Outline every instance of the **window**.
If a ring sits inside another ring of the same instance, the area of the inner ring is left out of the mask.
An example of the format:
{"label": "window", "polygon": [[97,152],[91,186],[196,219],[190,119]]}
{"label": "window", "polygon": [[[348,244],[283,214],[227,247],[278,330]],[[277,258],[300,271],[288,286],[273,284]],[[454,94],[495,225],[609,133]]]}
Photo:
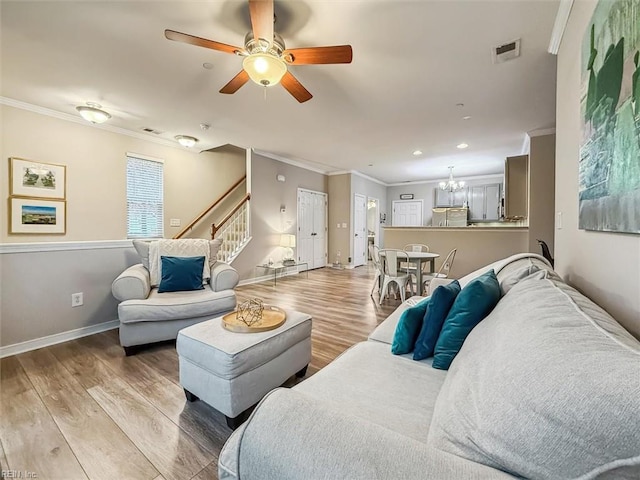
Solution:
{"label": "window", "polygon": [[162,238],[164,233],[163,224],[163,162],[140,158],[132,154],[127,154],[127,238]]}

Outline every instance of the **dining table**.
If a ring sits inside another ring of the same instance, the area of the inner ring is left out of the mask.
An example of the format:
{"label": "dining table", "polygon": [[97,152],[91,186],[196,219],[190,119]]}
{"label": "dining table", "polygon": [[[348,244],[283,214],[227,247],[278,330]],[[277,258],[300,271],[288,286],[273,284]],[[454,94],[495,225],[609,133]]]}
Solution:
{"label": "dining table", "polygon": [[[416,280],[418,285],[417,290],[419,295],[422,295],[423,291],[422,276],[422,264],[429,261],[430,269],[430,273],[435,273],[435,259],[441,255],[433,252],[415,251],[405,251],[408,257],[409,263],[416,265]],[[403,255],[398,257],[398,262],[406,262],[407,258]],[[385,255],[384,250],[380,252],[381,261]]]}

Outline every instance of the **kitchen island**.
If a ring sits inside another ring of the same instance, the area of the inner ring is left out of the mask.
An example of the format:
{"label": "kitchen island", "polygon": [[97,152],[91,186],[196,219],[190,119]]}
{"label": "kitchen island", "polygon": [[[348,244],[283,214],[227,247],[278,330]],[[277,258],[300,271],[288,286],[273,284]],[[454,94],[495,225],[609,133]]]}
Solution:
{"label": "kitchen island", "polygon": [[[384,248],[394,248],[403,249],[406,244],[415,243],[428,244],[430,251],[440,254],[440,258],[436,262],[436,271],[450,250],[457,247],[457,252],[452,270],[450,274],[450,278],[459,278],[487,264],[509,256],[513,254],[529,251],[529,229],[525,226],[518,226],[511,224],[504,224],[500,226],[439,227],[384,227]],[[539,250],[532,253],[540,253]]]}

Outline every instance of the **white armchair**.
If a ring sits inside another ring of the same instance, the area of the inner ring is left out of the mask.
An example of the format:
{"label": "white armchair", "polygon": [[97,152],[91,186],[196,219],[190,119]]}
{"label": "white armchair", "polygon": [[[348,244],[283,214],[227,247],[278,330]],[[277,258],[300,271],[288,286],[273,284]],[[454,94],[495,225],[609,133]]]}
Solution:
{"label": "white armchair", "polygon": [[[239,280],[237,271],[228,264],[214,260],[221,241],[211,241],[211,264],[209,268],[210,277],[203,289],[188,291],[176,291],[160,293],[157,286],[152,286],[149,268],[148,242],[133,242],[143,262],[129,267],[115,279],[112,285],[112,294],[119,301],[118,310],[120,342],[128,356],[137,352],[142,345],[157,342],[175,339],[179,330],[196,323],[233,311],[236,306],[236,297],[234,289]],[[147,266],[143,264],[146,260]]]}

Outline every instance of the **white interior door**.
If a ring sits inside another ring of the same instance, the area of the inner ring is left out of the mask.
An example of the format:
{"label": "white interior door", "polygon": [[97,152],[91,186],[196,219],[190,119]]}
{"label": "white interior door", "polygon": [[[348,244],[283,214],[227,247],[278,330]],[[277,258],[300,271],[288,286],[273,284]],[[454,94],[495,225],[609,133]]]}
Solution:
{"label": "white interior door", "polygon": [[392,213],[392,226],[423,226],[423,204],[422,200],[413,200],[403,201],[392,201],[393,210]]}
{"label": "white interior door", "polygon": [[312,193],[307,191],[299,190],[298,195],[298,235],[297,244],[298,262],[308,263],[308,268],[313,268],[314,256],[314,240],[312,235],[313,231],[313,200]]}
{"label": "white interior door", "polygon": [[326,194],[314,193],[312,202],[313,206],[313,266],[310,268],[320,268],[326,266],[327,250],[326,246],[327,244],[327,224],[326,213],[327,205]]}
{"label": "white interior door", "polygon": [[354,196],[354,248],[353,263],[354,267],[366,264],[366,244],[367,240],[366,221],[366,198],[364,195],[356,194]]}
{"label": "white interior door", "polygon": [[379,245],[379,200],[374,198],[368,197],[367,200],[367,247],[367,259],[370,260],[369,255],[369,246],[372,244]]}
{"label": "white interior door", "polygon": [[[299,263],[306,263],[308,269],[320,268],[326,266],[327,240],[327,194],[300,189],[298,191],[298,241],[297,245],[298,259]],[[304,265],[299,270],[305,270]]]}

